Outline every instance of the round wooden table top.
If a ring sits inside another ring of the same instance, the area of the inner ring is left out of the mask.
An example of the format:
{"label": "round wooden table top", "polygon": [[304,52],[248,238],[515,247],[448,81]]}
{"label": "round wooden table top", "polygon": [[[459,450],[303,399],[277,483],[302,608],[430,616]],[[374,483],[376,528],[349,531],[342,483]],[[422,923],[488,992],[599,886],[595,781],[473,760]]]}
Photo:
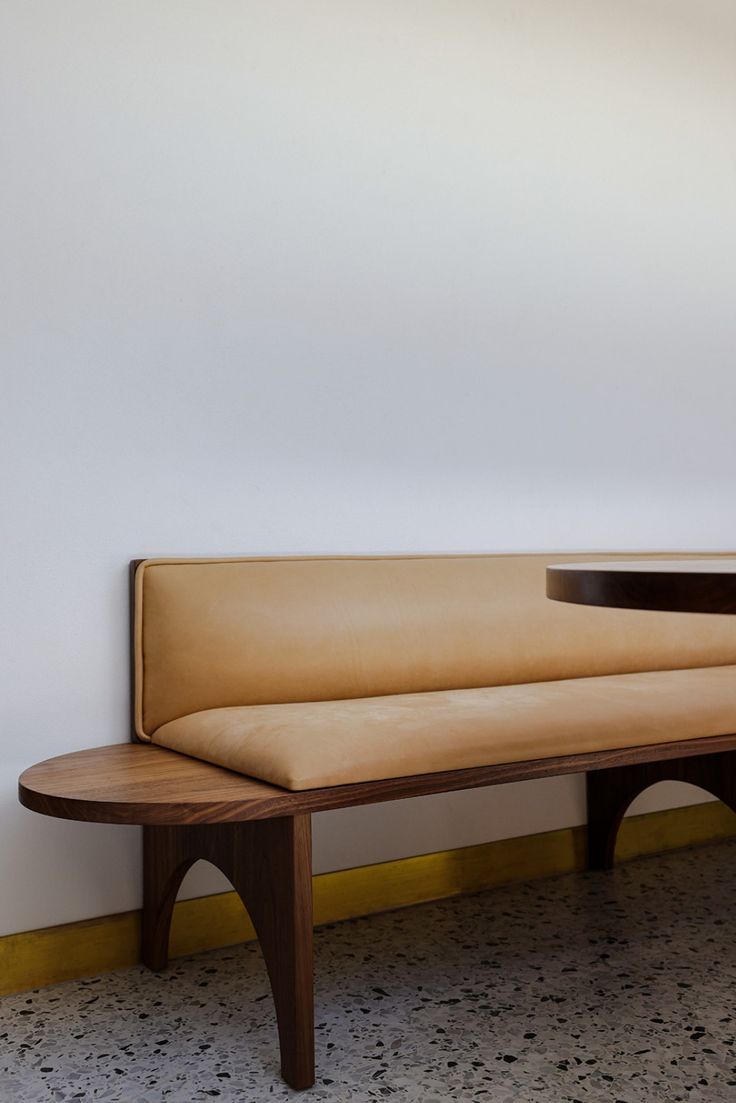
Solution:
{"label": "round wooden table top", "polygon": [[674,612],[736,614],[736,558],[706,559],[658,560],[653,559],[611,562],[562,564],[548,567],[546,573],[548,597],[558,601],[590,605]]}

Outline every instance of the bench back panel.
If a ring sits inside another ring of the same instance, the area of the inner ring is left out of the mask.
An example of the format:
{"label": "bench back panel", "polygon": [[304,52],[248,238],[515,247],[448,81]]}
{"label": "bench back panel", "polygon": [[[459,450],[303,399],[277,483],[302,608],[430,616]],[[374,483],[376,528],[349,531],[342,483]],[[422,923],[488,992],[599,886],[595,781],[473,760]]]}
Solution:
{"label": "bench back panel", "polygon": [[512,684],[604,674],[736,664],[736,617],[644,612],[575,606],[549,601],[545,595],[545,569],[548,563],[645,558],[641,555],[532,555],[295,558],[220,560],[145,560],[136,571],[135,633],[136,733],[146,739],[161,725],[180,716],[216,707],[351,698],[425,691]]}

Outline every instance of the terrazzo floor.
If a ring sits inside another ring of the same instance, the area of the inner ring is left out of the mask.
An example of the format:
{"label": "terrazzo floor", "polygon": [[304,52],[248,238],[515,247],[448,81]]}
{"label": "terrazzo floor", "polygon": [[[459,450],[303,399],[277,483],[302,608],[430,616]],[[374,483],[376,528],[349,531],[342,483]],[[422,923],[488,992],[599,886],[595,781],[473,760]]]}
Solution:
{"label": "terrazzo floor", "polygon": [[303,1099],[325,1101],[411,1100],[432,1103],[449,1100],[505,1103],[676,1103],[680,1100],[736,1103],[736,841],[629,863],[610,873],[571,875],[321,928],[316,935],[317,1083],[309,1093],[294,1093],[279,1080],[274,1016],[260,952],[254,944],[178,960],[167,973],[155,975],[139,967],[0,1000],[0,1102],[91,1101],[138,1103]]}

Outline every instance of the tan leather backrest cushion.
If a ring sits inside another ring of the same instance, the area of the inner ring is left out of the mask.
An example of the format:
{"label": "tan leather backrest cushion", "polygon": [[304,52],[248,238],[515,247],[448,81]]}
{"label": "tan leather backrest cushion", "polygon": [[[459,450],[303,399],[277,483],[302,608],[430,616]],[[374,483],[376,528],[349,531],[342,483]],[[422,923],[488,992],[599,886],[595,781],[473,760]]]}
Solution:
{"label": "tan leather backrest cushion", "polygon": [[553,602],[545,597],[545,566],[557,562],[647,558],[639,555],[541,555],[205,560],[146,560],[136,573],[136,729],[142,739],[173,718],[206,709],[240,705],[353,698],[446,689],[515,684],[581,676],[736,664],[736,618],[595,608]]}

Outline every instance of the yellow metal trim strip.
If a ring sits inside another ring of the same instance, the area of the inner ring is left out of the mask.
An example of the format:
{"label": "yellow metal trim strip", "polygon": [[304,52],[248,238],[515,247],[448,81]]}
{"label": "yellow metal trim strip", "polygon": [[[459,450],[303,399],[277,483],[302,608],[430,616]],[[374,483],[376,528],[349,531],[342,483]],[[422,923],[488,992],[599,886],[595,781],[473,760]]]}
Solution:
{"label": "yellow metal trim strip", "polygon": [[[583,869],[585,865],[585,831],[581,826],[317,875],[314,879],[315,924],[323,924],[492,888],[512,882],[533,880]],[[0,994],[8,994],[134,965],[140,960],[140,912],[135,911],[0,937]],[[706,803],[626,818],[618,835],[617,860],[623,860],[690,845],[701,844],[736,835],[736,815],[719,802]],[[256,936],[244,908],[234,891],[177,902],[171,933],[171,957],[176,957],[251,940]]]}

